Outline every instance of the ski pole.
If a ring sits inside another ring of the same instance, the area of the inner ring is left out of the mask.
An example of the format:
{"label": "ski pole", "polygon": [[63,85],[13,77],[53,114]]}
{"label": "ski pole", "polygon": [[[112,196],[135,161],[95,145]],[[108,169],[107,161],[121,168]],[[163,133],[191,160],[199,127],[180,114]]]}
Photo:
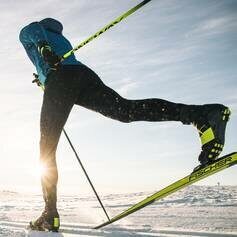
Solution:
{"label": "ski pole", "polygon": [[70,56],[76,51],[93,40],[94,39],[101,35],[103,33],[108,30],[115,25],[120,22],[127,17],[139,9],[146,4],[152,0],[145,0],[143,1],[120,16],[118,17],[110,23],[108,24],[104,27],[98,31],[93,35],[88,38],[77,46],[68,52],[63,55],[62,57],[62,61]]}
{"label": "ski pole", "polygon": [[[97,199],[101,206],[108,220],[110,221],[110,219],[102,202],[97,192],[92,183],[90,178],[83,165],[78,155],[78,154],[75,149],[67,133],[63,127],[63,132],[65,136],[77,159],[86,177],[94,193],[97,198]],[[32,82],[33,83],[35,83],[44,91],[45,88],[39,80],[38,75],[35,73],[33,73],[34,79]]]}
{"label": "ski pole", "polygon": [[110,219],[102,202],[95,188],[94,187],[94,186],[91,181],[82,163],[74,147],[65,130],[64,128],[63,131],[63,132],[71,147],[81,167],[91,187],[94,192],[95,196],[96,194],[97,199],[99,202],[105,214],[109,221],[110,221]]}

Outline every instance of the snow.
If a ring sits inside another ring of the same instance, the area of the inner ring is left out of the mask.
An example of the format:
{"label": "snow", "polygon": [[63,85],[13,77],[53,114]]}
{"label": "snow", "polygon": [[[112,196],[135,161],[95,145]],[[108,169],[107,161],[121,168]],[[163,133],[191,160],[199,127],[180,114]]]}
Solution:
{"label": "snow", "polygon": [[[49,237],[104,236],[122,237],[129,236],[157,236],[161,237],[176,236],[203,236],[214,237],[237,236],[237,186],[190,186],[135,213],[107,227],[100,230],[94,230],[93,227],[107,220],[95,197],[83,195],[79,196],[59,195],[58,206],[61,217],[61,233],[30,233],[32,237],[51,236]],[[9,237],[7,236],[19,237],[26,236],[25,227],[29,221],[38,216],[42,210],[43,206],[43,202],[40,195],[34,195],[5,191],[0,191],[0,236]],[[112,217],[135,203],[152,194],[154,192],[141,192],[139,193],[116,194],[106,195],[101,197],[108,213]]]}

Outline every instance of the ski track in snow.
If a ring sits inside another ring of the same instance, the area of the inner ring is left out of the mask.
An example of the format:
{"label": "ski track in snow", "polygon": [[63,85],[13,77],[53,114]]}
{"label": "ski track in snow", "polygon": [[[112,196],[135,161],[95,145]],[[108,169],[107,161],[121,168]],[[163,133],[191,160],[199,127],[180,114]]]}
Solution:
{"label": "ski track in snow", "polygon": [[[107,227],[100,230],[93,230],[94,227],[106,220],[104,215],[94,196],[59,196],[58,205],[59,211],[61,215],[61,233],[57,234],[49,233],[30,235],[36,237],[44,237],[48,236],[52,237],[101,236],[117,237],[134,236],[140,236],[149,237],[153,236],[164,237],[184,236],[188,237],[193,236],[222,237],[233,236],[237,237],[237,186],[190,186],[135,213]],[[18,237],[27,236],[24,230],[28,221],[33,219],[39,215],[43,208],[43,204],[41,196],[37,195],[26,195],[18,193],[6,191],[0,191],[0,236],[8,237],[9,236]],[[103,202],[111,218],[112,217],[135,203],[152,194],[152,192],[139,192],[141,193],[121,194],[114,194],[102,196]]]}

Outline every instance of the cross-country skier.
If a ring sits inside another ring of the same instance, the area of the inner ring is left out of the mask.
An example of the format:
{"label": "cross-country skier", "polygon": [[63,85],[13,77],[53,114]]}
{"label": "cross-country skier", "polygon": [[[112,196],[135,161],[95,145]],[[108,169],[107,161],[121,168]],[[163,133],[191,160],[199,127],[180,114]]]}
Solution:
{"label": "cross-country skier", "polygon": [[185,124],[191,124],[197,127],[201,141],[201,152],[199,156],[200,167],[202,167],[213,162],[221,154],[224,144],[226,124],[230,114],[230,110],[225,106],[220,104],[190,105],[175,103],[156,98],[137,100],[130,100],[122,97],[112,89],[106,86],[95,72],[79,61],[72,55],[63,61],[61,61],[61,56],[72,49],[71,43],[62,35],[63,28],[62,24],[56,20],[49,17],[38,22],[34,22],[24,27],[20,33],[20,40],[24,47],[28,56],[36,68],[40,82],[45,87],[42,107],[41,109],[40,130],[41,134],[40,141],[40,160],[48,170],[41,178],[42,187],[45,204],[45,208],[41,216],[34,221],[30,222],[30,228],[37,230],[42,230],[57,231],[59,228],[59,216],[56,205],[57,199],[57,184],[58,176],[55,153],[62,130],[72,108],[76,104],[100,113],[105,116],[126,123],[137,121],[179,121]]}

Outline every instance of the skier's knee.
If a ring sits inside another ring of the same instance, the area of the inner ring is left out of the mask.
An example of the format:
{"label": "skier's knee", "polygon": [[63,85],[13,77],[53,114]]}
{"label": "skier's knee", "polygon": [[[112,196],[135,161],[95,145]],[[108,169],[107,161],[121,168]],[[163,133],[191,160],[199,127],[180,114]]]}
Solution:
{"label": "skier's knee", "polygon": [[121,122],[126,123],[130,123],[134,121],[133,105],[131,101],[132,100],[124,99],[123,97],[123,101],[122,105],[123,104],[122,108],[117,109],[119,110],[117,114],[117,120],[119,120]]}
{"label": "skier's knee", "polygon": [[124,114],[119,116],[118,115],[117,120],[123,123],[130,123],[134,121],[133,117],[129,114]]}

